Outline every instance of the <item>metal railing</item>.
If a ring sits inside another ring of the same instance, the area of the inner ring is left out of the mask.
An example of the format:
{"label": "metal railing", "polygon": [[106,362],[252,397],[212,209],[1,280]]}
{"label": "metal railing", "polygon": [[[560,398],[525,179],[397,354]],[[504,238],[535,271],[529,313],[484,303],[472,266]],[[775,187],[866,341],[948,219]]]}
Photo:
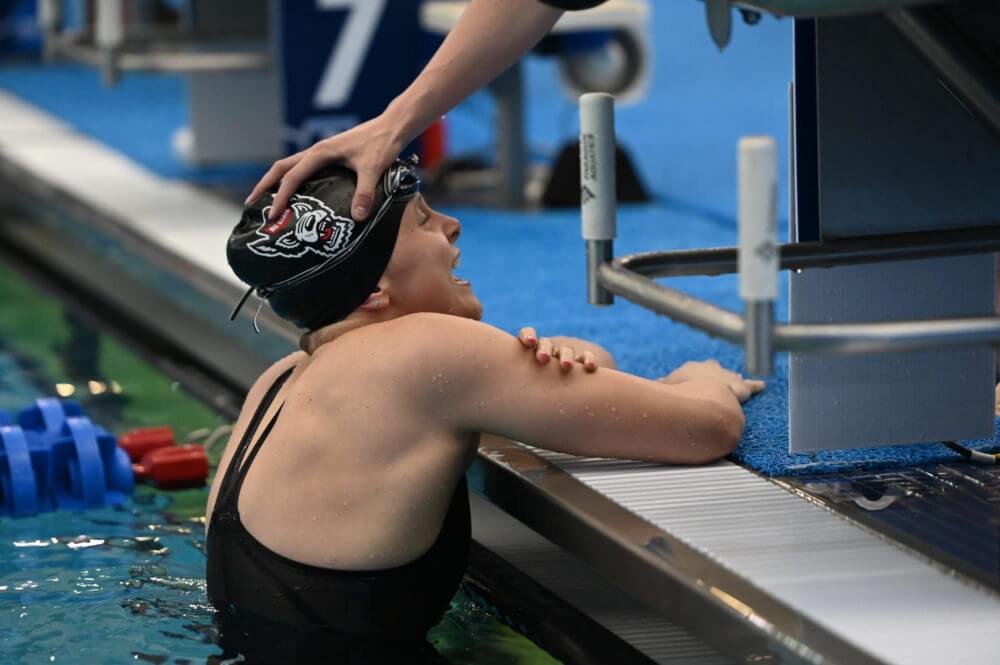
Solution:
{"label": "metal railing", "polygon": [[[615,295],[730,342],[743,345],[748,374],[770,375],[775,351],[848,354],[902,351],[957,346],[1000,344],[1000,317],[989,317],[846,324],[781,324],[774,321],[778,270],[818,268],[996,252],[1000,251],[1000,227],[872,236],[863,238],[778,245],[776,241],[776,146],[772,138],[754,137],[740,141],[740,247],[639,253],[614,258],[615,210],[613,102],[611,96],[593,93],[581,96],[581,158],[582,224],[587,256],[588,301],[596,306],[612,304]],[[741,297],[745,305],[744,316],[654,281],[653,277],[707,276],[739,272]]]}
{"label": "metal railing", "polygon": [[271,67],[273,59],[266,35],[259,35],[254,38],[217,39],[197,38],[190,30],[170,29],[155,25],[130,25],[125,0],[99,0],[92,5],[84,5],[83,25],[73,31],[62,30],[62,9],[60,0],[40,0],[38,15],[39,26],[43,35],[44,55],[47,60],[63,57],[100,69],[105,85],[114,85],[125,71],[145,71],[183,73],[217,71],[255,70]]}

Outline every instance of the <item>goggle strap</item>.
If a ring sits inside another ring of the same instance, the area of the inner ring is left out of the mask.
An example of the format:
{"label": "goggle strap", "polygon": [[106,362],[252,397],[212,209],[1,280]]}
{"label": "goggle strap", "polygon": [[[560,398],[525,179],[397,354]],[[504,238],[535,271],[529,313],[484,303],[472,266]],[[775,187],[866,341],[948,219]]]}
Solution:
{"label": "goggle strap", "polygon": [[254,290],[254,287],[250,286],[242,296],[231,313],[229,320],[234,321],[237,315],[251,294]]}

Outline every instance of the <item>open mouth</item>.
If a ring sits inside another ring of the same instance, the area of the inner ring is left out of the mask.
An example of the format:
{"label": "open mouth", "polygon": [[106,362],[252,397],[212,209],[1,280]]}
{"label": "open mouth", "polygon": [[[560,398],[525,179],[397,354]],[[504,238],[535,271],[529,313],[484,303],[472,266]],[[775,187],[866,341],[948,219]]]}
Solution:
{"label": "open mouth", "polygon": [[[452,281],[459,285],[466,286],[470,286],[471,283],[468,281],[460,278],[452,273],[451,277]],[[460,264],[459,258],[460,254],[455,256],[455,258],[450,269],[454,270]]]}

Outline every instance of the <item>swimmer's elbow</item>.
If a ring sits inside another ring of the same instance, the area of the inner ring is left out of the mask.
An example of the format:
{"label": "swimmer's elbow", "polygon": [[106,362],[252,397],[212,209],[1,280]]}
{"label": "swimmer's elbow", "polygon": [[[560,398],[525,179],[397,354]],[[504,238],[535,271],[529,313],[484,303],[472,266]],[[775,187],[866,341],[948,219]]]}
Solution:
{"label": "swimmer's elbow", "polygon": [[718,430],[714,437],[714,455],[708,462],[713,462],[728,456],[739,445],[745,426],[745,417],[741,408],[731,409],[719,419]]}
{"label": "swimmer's elbow", "polygon": [[719,390],[712,390],[712,394],[706,395],[704,405],[702,441],[705,443],[694,452],[693,464],[709,464],[726,457],[738,446],[745,428],[745,416],[738,401],[729,389],[723,386],[718,386]]}

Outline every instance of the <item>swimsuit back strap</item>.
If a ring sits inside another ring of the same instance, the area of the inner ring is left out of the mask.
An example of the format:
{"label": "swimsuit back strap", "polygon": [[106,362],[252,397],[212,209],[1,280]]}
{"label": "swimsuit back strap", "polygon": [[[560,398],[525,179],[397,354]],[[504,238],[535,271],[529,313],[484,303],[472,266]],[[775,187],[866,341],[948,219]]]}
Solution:
{"label": "swimsuit back strap", "polygon": [[226,471],[221,484],[217,501],[219,508],[235,509],[235,501],[238,496],[239,489],[246,474],[246,470],[263,441],[269,433],[282,409],[283,405],[271,420],[266,428],[249,460],[244,465],[244,458],[263,417],[279,391],[294,370],[292,366],[277,378],[261,401],[249,423]]}

